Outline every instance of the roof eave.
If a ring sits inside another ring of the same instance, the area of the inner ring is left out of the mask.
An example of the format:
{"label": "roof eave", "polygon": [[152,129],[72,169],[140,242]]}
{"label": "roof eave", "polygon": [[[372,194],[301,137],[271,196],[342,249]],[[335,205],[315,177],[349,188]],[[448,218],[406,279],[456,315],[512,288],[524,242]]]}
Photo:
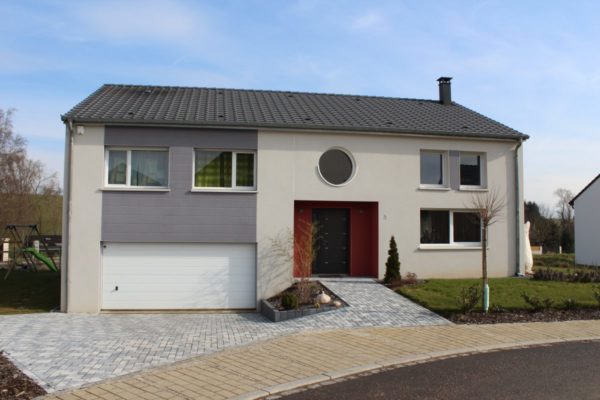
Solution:
{"label": "roof eave", "polygon": [[479,138],[514,140],[527,140],[530,136],[520,133],[513,135],[491,134],[483,134],[475,132],[428,131],[423,131],[393,128],[359,127],[331,126],[309,126],[301,124],[256,124],[225,122],[221,123],[217,122],[204,123],[195,121],[154,121],[130,119],[124,119],[76,118],[66,114],[60,116],[63,122],[96,124],[113,125],[177,126],[186,127],[194,126],[206,128],[216,128],[255,129],[283,129],[306,130],[312,130],[364,132],[374,132],[404,134],[419,134],[429,136],[439,136],[456,137]]}

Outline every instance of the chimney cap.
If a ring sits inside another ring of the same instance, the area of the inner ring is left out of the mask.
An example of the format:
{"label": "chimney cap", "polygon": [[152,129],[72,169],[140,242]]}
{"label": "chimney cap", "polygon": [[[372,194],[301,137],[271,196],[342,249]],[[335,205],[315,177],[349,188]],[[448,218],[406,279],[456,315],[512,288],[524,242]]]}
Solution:
{"label": "chimney cap", "polygon": [[443,83],[449,83],[452,79],[452,77],[441,77],[437,79],[438,82]]}

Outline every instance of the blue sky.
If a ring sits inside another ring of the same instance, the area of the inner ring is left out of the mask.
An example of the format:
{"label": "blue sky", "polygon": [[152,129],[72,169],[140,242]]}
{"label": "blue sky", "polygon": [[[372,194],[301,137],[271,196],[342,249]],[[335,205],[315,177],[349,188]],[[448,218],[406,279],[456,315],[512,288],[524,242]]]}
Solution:
{"label": "blue sky", "polygon": [[279,1],[111,1],[88,1],[0,0],[0,108],[16,107],[15,130],[29,140],[30,154],[62,174],[64,128],[59,117],[103,83],[124,83],[292,90],[422,98],[437,98],[437,77],[453,76],[453,100],[532,136],[525,146],[525,199],[554,205],[553,191],[560,186],[577,192],[600,172],[600,138],[596,118],[600,104],[600,1],[338,1],[331,0]]}

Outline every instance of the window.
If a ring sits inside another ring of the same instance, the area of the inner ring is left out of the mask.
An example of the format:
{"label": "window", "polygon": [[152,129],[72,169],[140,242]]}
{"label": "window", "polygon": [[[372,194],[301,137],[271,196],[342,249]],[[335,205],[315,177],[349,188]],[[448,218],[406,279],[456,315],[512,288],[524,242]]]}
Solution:
{"label": "window", "polygon": [[344,150],[338,148],[334,148],[328,150],[321,155],[318,165],[318,170],[322,178],[328,183],[335,186],[343,185],[352,179],[355,170],[353,161],[350,155]]}
{"label": "window", "polygon": [[255,190],[255,153],[251,152],[237,152],[214,150],[195,150],[194,175],[194,187],[204,189],[222,189]]}
{"label": "window", "polygon": [[460,153],[460,185],[470,187],[483,187],[484,185],[483,181],[485,157],[481,154],[465,153]]}
{"label": "window", "polygon": [[142,149],[106,149],[106,171],[105,184],[109,187],[163,188],[168,187],[168,174],[169,154],[168,150]]}
{"label": "window", "polygon": [[421,210],[421,244],[442,244],[468,246],[479,246],[481,241],[481,224],[478,214],[473,212],[461,211]]}
{"label": "window", "polygon": [[437,151],[421,151],[420,158],[420,182],[422,186],[443,187],[447,185],[446,172],[447,157],[445,152]]}

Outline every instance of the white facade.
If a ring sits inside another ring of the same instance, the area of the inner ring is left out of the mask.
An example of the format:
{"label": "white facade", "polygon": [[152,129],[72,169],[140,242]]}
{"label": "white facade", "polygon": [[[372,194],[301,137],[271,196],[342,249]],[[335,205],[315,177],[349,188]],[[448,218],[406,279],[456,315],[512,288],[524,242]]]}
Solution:
{"label": "white facade", "polygon": [[[512,276],[522,270],[523,241],[519,241],[516,222],[522,214],[522,187],[516,192],[516,176],[522,186],[522,150],[516,140],[503,140],[429,137],[421,135],[393,135],[346,132],[289,131],[259,130],[256,154],[256,243],[245,243],[254,250],[247,254],[241,264],[225,262],[214,266],[212,274],[197,270],[180,274],[181,281],[170,281],[171,289],[176,292],[186,280],[201,279],[232,290],[219,291],[201,290],[202,284],[188,291],[185,299],[168,298],[164,304],[148,303],[142,307],[136,305],[156,295],[147,289],[161,283],[160,259],[172,266],[184,265],[182,252],[176,246],[165,249],[165,254],[143,261],[145,255],[139,255],[138,260],[123,264],[123,257],[131,256],[131,252],[113,262],[104,258],[102,246],[102,195],[105,172],[105,127],[85,125],[85,134],[67,133],[68,145],[65,186],[65,262],[62,304],[63,311],[97,313],[103,309],[254,308],[247,299],[250,295],[256,304],[286,288],[293,280],[292,261],[281,257],[273,246],[274,240],[292,234],[294,227],[294,201],[374,202],[378,205],[377,277],[383,278],[389,239],[393,234],[398,244],[402,273],[413,272],[420,278],[454,278],[479,277],[481,273],[481,247],[453,245],[429,246],[420,244],[420,213],[422,209],[455,211],[468,210],[471,198],[487,189],[425,188],[420,183],[420,155],[422,150],[475,153],[483,155],[483,180],[487,188],[496,188],[502,194],[507,205],[500,221],[490,228],[488,257],[489,275],[493,277]],[[333,186],[324,182],[317,168],[320,156],[330,148],[343,148],[354,160],[355,170],[352,181],[340,186]],[[115,273],[121,283],[128,267],[139,269],[142,297],[112,302]],[[201,254],[190,261],[195,265],[206,264]],[[190,183],[192,171],[173,169],[172,173],[189,173]],[[241,279],[223,280],[229,272]],[[231,252],[224,250],[220,259],[224,260]]]}
{"label": "white facade", "polygon": [[[506,208],[500,220],[490,228],[489,238],[488,269],[490,277],[512,276],[522,271],[523,240],[517,246],[517,211],[523,216],[522,186],[520,190],[520,200],[516,205],[515,180],[517,164],[521,170],[522,150],[514,140],[450,139],[413,136],[313,132],[283,132],[260,130],[258,137],[258,189],[257,222],[258,258],[258,295],[263,298],[271,296],[289,285],[292,279],[292,266],[270,257],[272,239],[293,230],[294,218],[294,201],[304,200],[311,201],[378,202],[379,210],[378,277],[383,279],[389,239],[394,234],[398,245],[402,273],[413,272],[420,278],[471,278],[481,276],[481,247],[441,246],[425,246],[420,244],[420,209],[467,210],[473,196],[486,190],[461,190],[422,188],[420,184],[420,150],[461,151],[485,154],[485,180],[488,188],[496,188],[504,197]],[[324,183],[317,169],[319,157],[327,150],[336,147],[344,149],[354,157],[356,171],[352,180],[346,185],[337,187]],[[519,152],[519,160],[515,165],[515,151]]]}
{"label": "white facade", "polygon": [[592,183],[577,196],[573,203],[575,211],[575,260],[577,264],[600,266],[600,179],[597,177]]}

